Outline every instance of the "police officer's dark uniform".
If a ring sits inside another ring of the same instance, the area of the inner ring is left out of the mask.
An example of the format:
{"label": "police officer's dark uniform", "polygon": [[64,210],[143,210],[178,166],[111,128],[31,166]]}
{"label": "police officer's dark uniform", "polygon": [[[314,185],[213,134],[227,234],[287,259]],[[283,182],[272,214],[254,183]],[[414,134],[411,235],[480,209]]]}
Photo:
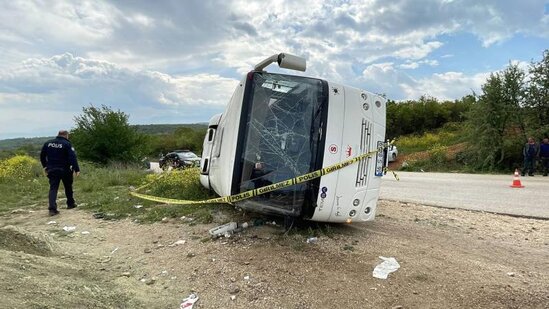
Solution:
{"label": "police officer's dark uniform", "polygon": [[62,135],[68,136],[68,132],[64,131],[60,131],[58,136],[54,139],[48,141],[43,145],[40,156],[41,163],[45,170],[49,179],[50,188],[49,193],[49,214],[54,215],[58,214],[56,199],[60,181],[62,181],[64,186],[67,199],[67,209],[75,208],[76,204],[74,199],[72,186],[73,182],[73,173],[77,173],[80,171],[74,149],[68,139]]}

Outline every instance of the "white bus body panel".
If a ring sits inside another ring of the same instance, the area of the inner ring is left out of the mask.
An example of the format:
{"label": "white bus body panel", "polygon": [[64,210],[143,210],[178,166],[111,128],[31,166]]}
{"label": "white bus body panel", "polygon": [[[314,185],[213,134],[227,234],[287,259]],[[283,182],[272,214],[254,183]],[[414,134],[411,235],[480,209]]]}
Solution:
{"label": "white bus body panel", "polygon": [[[386,100],[374,94],[354,88],[332,83],[329,83],[330,93],[326,138],[323,167],[328,166],[377,149],[378,142],[384,142],[385,126]],[[322,177],[318,194],[317,205],[311,221],[337,222],[368,221],[374,219],[381,179],[381,164],[377,164],[378,169],[376,177],[376,153],[369,158]],[[357,205],[352,204],[354,200],[358,200]]]}
{"label": "white bus body panel", "polygon": [[239,128],[246,77],[244,77],[235,90],[227,107],[226,111],[222,115],[215,133],[215,137],[210,157],[209,176],[209,182],[211,189],[221,196],[231,195],[231,188],[235,157]]}

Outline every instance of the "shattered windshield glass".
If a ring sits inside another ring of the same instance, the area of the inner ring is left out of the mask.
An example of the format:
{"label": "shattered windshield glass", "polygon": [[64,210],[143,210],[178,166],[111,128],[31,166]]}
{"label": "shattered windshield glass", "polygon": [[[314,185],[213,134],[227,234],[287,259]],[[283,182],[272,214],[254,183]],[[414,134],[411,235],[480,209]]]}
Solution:
{"label": "shattered windshield glass", "polygon": [[[254,73],[253,78],[251,95],[248,102],[246,126],[241,156],[241,173],[239,193],[261,187],[302,175],[314,170],[318,152],[321,129],[321,112],[327,100],[324,93],[324,83],[320,80],[302,77],[263,73]],[[307,182],[275,191],[249,200],[243,201],[241,206],[270,208],[276,212],[298,216],[306,196]]]}

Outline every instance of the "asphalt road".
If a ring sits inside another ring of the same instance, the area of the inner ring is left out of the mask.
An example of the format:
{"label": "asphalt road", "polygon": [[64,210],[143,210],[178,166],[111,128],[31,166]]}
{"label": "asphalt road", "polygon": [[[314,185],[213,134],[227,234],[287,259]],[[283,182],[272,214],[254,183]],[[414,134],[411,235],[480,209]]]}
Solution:
{"label": "asphalt road", "polygon": [[525,188],[510,188],[514,175],[481,175],[446,173],[432,173],[398,172],[401,181],[397,181],[390,173],[383,177],[380,196],[381,199],[418,203],[428,205],[490,212],[529,217],[549,219],[549,177],[543,177],[539,175],[532,177],[519,177]]}

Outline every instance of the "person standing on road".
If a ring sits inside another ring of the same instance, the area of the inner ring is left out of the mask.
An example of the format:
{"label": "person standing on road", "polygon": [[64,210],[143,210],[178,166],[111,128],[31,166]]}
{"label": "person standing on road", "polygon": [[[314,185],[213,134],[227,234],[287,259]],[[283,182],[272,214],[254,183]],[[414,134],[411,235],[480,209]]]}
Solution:
{"label": "person standing on road", "polygon": [[80,171],[75,151],[68,139],[70,134],[65,130],[61,130],[56,138],[48,141],[43,145],[40,155],[40,159],[45,173],[49,180],[50,187],[49,192],[49,215],[53,216],[58,214],[56,199],[60,183],[62,180],[67,200],[67,209],[71,209],[77,207],[73,195],[73,176],[78,176]]}
{"label": "person standing on road", "polygon": [[521,174],[523,177],[527,171],[529,176],[534,176],[535,164],[536,157],[538,156],[539,151],[539,147],[536,143],[533,137],[529,137],[528,140],[523,149],[524,162],[524,166]]}
{"label": "person standing on road", "polygon": [[549,170],[549,138],[545,137],[542,142],[540,146],[539,156],[540,156],[543,172],[543,176],[548,176]]}

